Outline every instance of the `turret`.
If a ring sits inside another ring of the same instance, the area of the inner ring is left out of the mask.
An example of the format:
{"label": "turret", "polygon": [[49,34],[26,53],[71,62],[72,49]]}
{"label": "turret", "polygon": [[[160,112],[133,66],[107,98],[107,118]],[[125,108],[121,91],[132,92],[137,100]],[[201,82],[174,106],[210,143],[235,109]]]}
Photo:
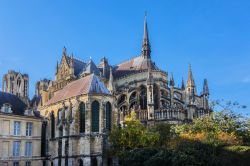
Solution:
{"label": "turret", "polygon": [[195,95],[197,94],[196,90],[195,81],[194,82],[192,71],[191,66],[189,63],[188,76],[188,77],[186,85],[186,93],[188,98],[187,98],[189,103],[194,103],[195,101]]}
{"label": "turret", "polygon": [[148,116],[148,120],[153,120],[154,118],[154,96],[153,85],[154,83],[153,76],[151,68],[151,60],[149,59],[147,59],[148,67],[148,71],[147,86],[147,100]]}
{"label": "turret", "polygon": [[175,86],[175,82],[173,76],[173,74],[171,72],[169,84],[172,88],[173,87]]}
{"label": "turret", "polygon": [[182,82],[181,89],[184,90],[185,90],[185,86],[184,79],[182,77]]}
{"label": "turret", "polygon": [[205,109],[209,109],[208,99],[209,97],[209,91],[207,79],[204,79],[203,88],[202,94],[203,98],[203,108]]}
{"label": "turret", "polygon": [[75,76],[74,75],[74,60],[73,56],[74,57],[72,52],[70,59],[70,69],[71,75]]}
{"label": "turret", "polygon": [[110,73],[108,85],[108,90],[112,93],[114,91],[113,78],[112,67],[110,67]]}
{"label": "turret", "polygon": [[202,94],[206,96],[210,95],[209,94],[209,89],[207,79],[204,79],[203,87],[203,91]]}
{"label": "turret", "polygon": [[195,80],[194,82],[192,71],[191,66],[189,63],[188,76],[187,83],[186,87],[195,88]]}
{"label": "turret", "polygon": [[67,50],[65,46],[64,45],[63,52],[63,56],[67,56]]}

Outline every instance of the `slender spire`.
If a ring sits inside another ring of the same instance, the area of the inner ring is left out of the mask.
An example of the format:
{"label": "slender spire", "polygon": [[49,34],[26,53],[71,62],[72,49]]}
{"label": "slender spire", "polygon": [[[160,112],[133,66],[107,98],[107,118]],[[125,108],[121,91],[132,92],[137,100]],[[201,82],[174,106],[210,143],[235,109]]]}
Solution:
{"label": "slender spire", "polygon": [[67,56],[67,50],[65,46],[64,45],[63,52],[63,56]]}
{"label": "slender spire", "polygon": [[204,79],[203,88],[203,94],[205,95],[209,95],[209,91],[207,79]]}
{"label": "slender spire", "polygon": [[182,84],[181,89],[184,90],[185,90],[185,85],[183,77],[182,80]]}
{"label": "slender spire", "polygon": [[108,88],[112,93],[114,91],[113,80],[112,66],[111,68],[110,66],[110,74],[109,79]]}
{"label": "slender spire", "polygon": [[174,87],[175,85],[174,78],[173,77],[173,73],[171,73],[170,77],[170,81],[169,85]]}
{"label": "slender spire", "polygon": [[191,66],[191,64],[189,64],[188,75],[187,86],[190,87],[195,87],[195,83],[193,77]]}
{"label": "slender spire", "polygon": [[151,51],[149,39],[148,35],[147,20],[147,16],[145,12],[144,25],[144,32],[143,41],[142,50],[142,54],[144,58],[149,58],[150,60],[151,56]]}

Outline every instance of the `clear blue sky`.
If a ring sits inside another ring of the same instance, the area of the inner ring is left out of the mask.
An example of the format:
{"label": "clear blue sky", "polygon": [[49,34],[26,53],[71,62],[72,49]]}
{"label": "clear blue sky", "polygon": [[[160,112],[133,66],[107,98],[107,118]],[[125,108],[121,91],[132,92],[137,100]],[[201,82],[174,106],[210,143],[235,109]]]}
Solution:
{"label": "clear blue sky", "polygon": [[250,107],[250,1],[236,0],[170,0],[166,1],[134,0],[95,0],[88,1],[38,0],[31,1],[26,0],[6,1],[0,0],[0,77],[10,69],[23,72],[28,73],[30,77],[30,96],[34,96],[34,83],[40,79],[45,78],[53,79],[57,60],[60,60],[63,46],[67,46],[69,53],[73,52],[74,56],[86,61],[91,57],[98,64],[101,57],[106,56],[112,65],[140,54],[143,31],[143,23],[144,11],[148,12],[148,24],[152,49],[152,57],[159,67],[169,72],[173,72],[176,84],[180,84],[182,76],[186,81],[188,66],[191,62],[198,90],[200,92],[204,78],[208,78],[211,94],[211,99],[225,99],[239,102]]}

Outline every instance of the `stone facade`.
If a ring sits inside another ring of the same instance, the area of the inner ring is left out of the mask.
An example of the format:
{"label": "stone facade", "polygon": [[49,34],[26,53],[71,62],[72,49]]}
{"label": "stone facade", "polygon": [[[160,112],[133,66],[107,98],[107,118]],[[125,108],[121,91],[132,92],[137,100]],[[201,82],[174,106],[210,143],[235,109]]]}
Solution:
{"label": "stone facade", "polygon": [[[80,165],[110,165],[111,160],[104,156],[103,152],[107,146],[106,137],[112,125],[120,125],[122,128],[125,117],[132,111],[135,111],[138,118],[146,125],[153,125],[156,123],[167,123],[178,124],[187,122],[191,122],[194,118],[209,114],[210,110],[208,104],[209,93],[207,81],[205,78],[201,95],[198,95],[190,64],[188,72],[188,78],[186,84],[182,81],[182,87],[176,87],[172,73],[169,78],[168,73],[158,68],[151,58],[151,50],[148,33],[147,23],[145,17],[143,42],[141,55],[119,64],[112,66],[105,57],[101,59],[100,65],[96,65],[92,60],[85,62],[79,59],[75,59],[73,55],[68,54],[66,48],[63,49],[61,61],[56,65],[55,80],[47,80],[45,86],[37,86],[38,98],[42,101],[38,105],[41,115],[45,117],[46,121],[44,140],[48,143],[45,156],[48,156],[47,164],[63,166]],[[82,106],[84,106],[84,114],[81,113]],[[37,83],[44,85],[44,80]],[[98,103],[98,110],[93,103]],[[84,130],[80,129],[83,124]],[[96,117],[96,110],[99,115]],[[98,130],[94,129],[98,126]]]}
{"label": "stone facade", "polygon": [[28,106],[16,96],[10,93],[0,92],[0,165],[6,166],[15,165],[21,166],[38,165],[42,165],[41,155],[41,128],[43,119],[40,116],[38,112],[31,110],[33,109],[28,109]]}
{"label": "stone facade", "polygon": [[5,92],[13,94],[20,97],[24,102],[28,103],[29,95],[29,77],[27,74],[23,74],[19,72],[16,72],[12,70],[11,69],[8,73],[3,76],[2,83],[2,91]]}
{"label": "stone facade", "polygon": [[[50,164],[52,161],[55,165],[59,165],[59,159],[62,165],[65,165],[66,157],[69,165],[75,165],[81,161],[83,162],[83,165],[90,165],[90,162],[96,158],[98,165],[101,165],[102,161],[103,146],[105,137],[105,132],[104,134],[105,126],[104,120],[105,104],[108,102],[112,102],[112,98],[108,95],[104,100],[103,96],[95,95],[90,97],[86,95],[84,95],[77,98],[73,98],[69,101],[66,101],[49,106],[42,109],[41,110],[42,115],[48,117],[48,130],[47,137],[50,138],[49,147],[47,154],[50,158]],[[91,105],[95,100],[100,104],[99,115],[99,130],[95,132],[92,132],[91,127],[92,127],[91,120]],[[84,103],[86,108],[85,109],[86,113],[85,118],[85,131],[80,133],[79,113],[76,112],[79,111],[80,103]],[[67,116],[61,119],[55,116],[55,124],[51,123],[51,119],[53,115],[59,115],[58,111],[62,111]],[[52,134],[53,126],[55,129],[55,135]],[[72,116],[72,119],[68,118],[68,116]],[[113,118],[116,115],[112,115]],[[61,156],[61,158],[57,157]]]}
{"label": "stone facade", "polygon": [[[129,60],[116,65],[110,65],[107,58],[102,58],[98,66],[91,59],[86,62],[75,58],[72,54],[68,54],[67,49],[63,48],[62,56],[60,62],[57,62],[54,80],[43,79],[37,82],[36,87],[36,93],[30,102],[28,99],[28,76],[11,71],[3,77],[3,91],[11,93],[15,95],[27,103],[27,110],[33,109],[35,114],[38,110],[43,119],[28,120],[36,123],[36,132],[40,134],[40,140],[36,137],[37,141],[41,141],[41,145],[34,150],[36,156],[40,148],[40,159],[34,164],[46,166],[76,166],[91,165],[93,166],[110,165],[115,162],[104,153],[108,147],[107,136],[112,129],[112,125],[118,125],[123,128],[125,117],[134,111],[141,122],[146,125],[153,125],[157,123],[167,123],[178,124],[190,122],[195,118],[209,114],[210,110],[208,104],[209,94],[208,83],[205,78],[202,92],[198,95],[191,67],[189,64],[186,86],[183,79],[181,87],[176,87],[172,73],[169,77],[168,72],[160,69],[154,62],[151,56],[151,49],[146,18],[145,16],[144,27],[144,33],[141,54]],[[18,118],[24,125],[26,116],[11,116]],[[22,162],[27,160],[21,157],[17,159]],[[6,123],[1,121],[1,114],[0,117],[0,123]],[[25,141],[27,137],[22,137]],[[17,106],[16,102],[13,106]]]}

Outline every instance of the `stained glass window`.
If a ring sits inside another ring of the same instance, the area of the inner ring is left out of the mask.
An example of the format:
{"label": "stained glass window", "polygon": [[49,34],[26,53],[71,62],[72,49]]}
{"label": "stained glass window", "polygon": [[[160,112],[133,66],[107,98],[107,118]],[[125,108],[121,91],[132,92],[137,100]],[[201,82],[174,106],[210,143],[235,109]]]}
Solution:
{"label": "stained glass window", "polygon": [[99,132],[99,111],[100,105],[98,101],[94,101],[92,104],[92,108],[91,106],[92,110],[92,132]]}
{"label": "stained glass window", "polygon": [[79,130],[80,128],[80,133],[84,133],[85,131],[85,105],[82,101],[79,106],[79,111],[80,115],[79,113],[80,117],[80,127]]}
{"label": "stained glass window", "polygon": [[106,107],[106,116],[105,114],[106,118],[106,129],[110,131],[111,129],[111,116],[112,108],[110,102],[107,102]]}

